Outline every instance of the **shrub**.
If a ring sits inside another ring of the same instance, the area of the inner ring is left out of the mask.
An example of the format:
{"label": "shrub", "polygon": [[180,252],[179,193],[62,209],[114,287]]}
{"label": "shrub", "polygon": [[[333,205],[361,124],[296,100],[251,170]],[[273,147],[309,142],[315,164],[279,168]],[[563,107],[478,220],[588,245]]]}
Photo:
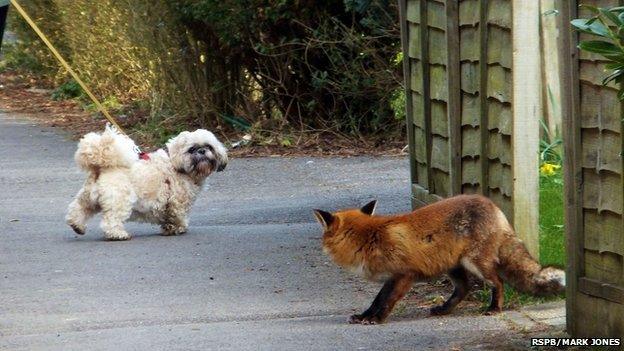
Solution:
{"label": "shrub", "polygon": [[53,91],[51,96],[53,100],[59,100],[70,99],[82,96],[84,94],[79,84],[73,80],[68,81],[59,86]]}
{"label": "shrub", "polygon": [[572,25],[579,31],[585,33],[595,36],[601,40],[587,40],[579,42],[579,48],[583,50],[603,56],[607,60],[611,62],[604,66],[610,73],[604,79],[602,83],[606,85],[613,81],[617,84],[620,89],[618,93],[618,98],[624,101],[624,89],[621,89],[624,78],[624,6],[608,8],[603,8],[586,5],[580,5],[594,12],[594,16],[588,19],[576,19],[572,21]]}
{"label": "shrub", "polygon": [[[57,72],[59,71],[58,66],[53,56],[37,36],[30,28],[27,23],[23,21],[16,11],[9,10],[8,28],[18,33],[18,37],[15,43],[8,45],[5,42],[2,49],[5,54],[4,61],[6,68],[18,70],[24,70],[39,74],[55,77]],[[60,20],[56,5],[54,0],[26,0],[19,3],[27,8],[30,15],[38,22],[46,21],[43,25],[47,34],[54,38],[55,45],[60,52],[67,54],[66,48],[64,44],[62,31],[60,27]]]}
{"label": "shrub", "polygon": [[[383,133],[400,130],[403,123],[393,115],[400,116],[400,66],[393,62],[400,47],[397,11],[395,1],[348,0],[302,1],[272,0],[135,0],[106,0],[94,2],[86,0],[28,0],[24,5],[59,46],[74,67],[99,96],[116,97],[120,102],[147,101],[151,111],[148,125],[157,125],[162,121],[214,127],[224,124],[233,127],[254,125],[257,129],[327,130],[352,135]],[[16,29],[25,42],[35,41],[24,24],[17,22]],[[51,62],[45,53],[37,57],[49,68]],[[46,73],[58,79],[63,71],[56,70]]]}

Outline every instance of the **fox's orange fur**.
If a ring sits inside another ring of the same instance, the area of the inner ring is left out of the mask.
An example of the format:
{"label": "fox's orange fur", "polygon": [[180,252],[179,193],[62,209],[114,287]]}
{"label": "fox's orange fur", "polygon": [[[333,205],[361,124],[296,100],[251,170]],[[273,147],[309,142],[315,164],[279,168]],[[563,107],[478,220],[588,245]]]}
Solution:
{"label": "fox's orange fur", "polygon": [[501,210],[489,199],[476,195],[461,195],[436,202],[406,214],[387,216],[377,216],[373,214],[376,203],[372,202],[360,209],[345,210],[331,213],[315,209],[315,215],[324,228],[323,248],[337,264],[372,280],[385,282],[384,286],[369,309],[362,314],[350,317],[350,323],[373,324],[383,322],[391,311],[395,303],[407,293],[415,280],[422,280],[448,273],[455,286],[454,294],[442,305],[431,309],[432,314],[448,314],[464,297],[468,291],[467,271],[471,273],[492,286],[492,300],[489,311],[501,311],[503,303],[503,280],[519,290],[538,295],[562,293],[565,283],[564,271],[550,267],[542,268],[530,255],[515,233]]}

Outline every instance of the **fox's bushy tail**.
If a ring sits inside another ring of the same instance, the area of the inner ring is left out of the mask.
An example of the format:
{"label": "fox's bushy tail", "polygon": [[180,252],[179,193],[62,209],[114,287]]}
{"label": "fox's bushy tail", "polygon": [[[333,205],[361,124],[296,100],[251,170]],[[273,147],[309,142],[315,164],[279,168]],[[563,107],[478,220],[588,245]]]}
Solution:
{"label": "fox's bushy tail", "polygon": [[522,242],[516,236],[506,237],[499,250],[499,273],[505,281],[518,290],[527,293],[540,296],[560,294],[565,291],[565,272],[561,269],[549,266],[543,267],[533,259]]}
{"label": "fox's bushy tail", "polygon": [[80,168],[92,172],[107,168],[126,167],[130,167],[134,162],[138,161],[137,147],[133,140],[119,132],[111,126],[107,126],[104,132],[100,133],[88,133],[79,141],[78,148],[74,157],[76,162]]}

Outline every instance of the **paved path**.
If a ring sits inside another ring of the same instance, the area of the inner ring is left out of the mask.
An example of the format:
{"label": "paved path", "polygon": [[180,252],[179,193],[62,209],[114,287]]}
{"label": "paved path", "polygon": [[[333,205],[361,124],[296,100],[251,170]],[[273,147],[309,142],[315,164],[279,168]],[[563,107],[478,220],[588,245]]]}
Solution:
{"label": "paved path", "polygon": [[159,237],[156,225],[130,224],[127,229],[136,236],[128,242],[104,242],[96,221],[91,223],[87,235],[79,238],[63,223],[65,208],[85,178],[73,164],[74,142],[68,141],[58,132],[0,113],[0,350],[188,350],[231,349],[235,350],[444,349],[471,344],[466,349],[489,348],[492,341],[514,335],[506,318],[484,316],[427,318],[425,311],[417,309],[391,317],[389,323],[379,326],[353,326],[345,323],[347,316],[366,307],[380,286],[361,281],[331,264],[320,250],[320,230],[311,213],[312,208],[334,209],[359,205],[378,197],[380,213],[409,210],[409,185],[406,158],[276,158],[234,159],[224,172],[212,176],[192,212],[189,234],[178,237]]}

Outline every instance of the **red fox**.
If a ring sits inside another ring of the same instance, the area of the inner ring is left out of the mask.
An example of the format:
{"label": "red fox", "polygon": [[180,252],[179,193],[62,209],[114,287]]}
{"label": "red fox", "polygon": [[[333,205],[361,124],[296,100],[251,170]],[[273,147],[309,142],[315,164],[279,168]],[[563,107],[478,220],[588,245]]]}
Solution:
{"label": "red fox", "polygon": [[332,213],[320,210],[313,210],[324,231],[322,241],[323,249],[337,264],[371,280],[386,282],[366,312],[351,316],[348,323],[373,324],[382,323],[388,316],[396,303],[409,291],[414,281],[427,279],[447,273],[454,285],[453,294],[441,305],[433,307],[429,312],[433,315],[448,314],[467,295],[469,287],[467,273],[471,273],[492,287],[491,302],[487,312],[492,313],[502,311],[504,281],[521,291],[536,295],[560,294],[565,289],[565,274],[560,268],[542,267],[531,257],[523,243],[517,237],[502,211],[488,198],[477,195],[461,195],[439,201],[406,214],[386,216],[373,215],[376,205],[375,200],[359,209],[344,210]]}

